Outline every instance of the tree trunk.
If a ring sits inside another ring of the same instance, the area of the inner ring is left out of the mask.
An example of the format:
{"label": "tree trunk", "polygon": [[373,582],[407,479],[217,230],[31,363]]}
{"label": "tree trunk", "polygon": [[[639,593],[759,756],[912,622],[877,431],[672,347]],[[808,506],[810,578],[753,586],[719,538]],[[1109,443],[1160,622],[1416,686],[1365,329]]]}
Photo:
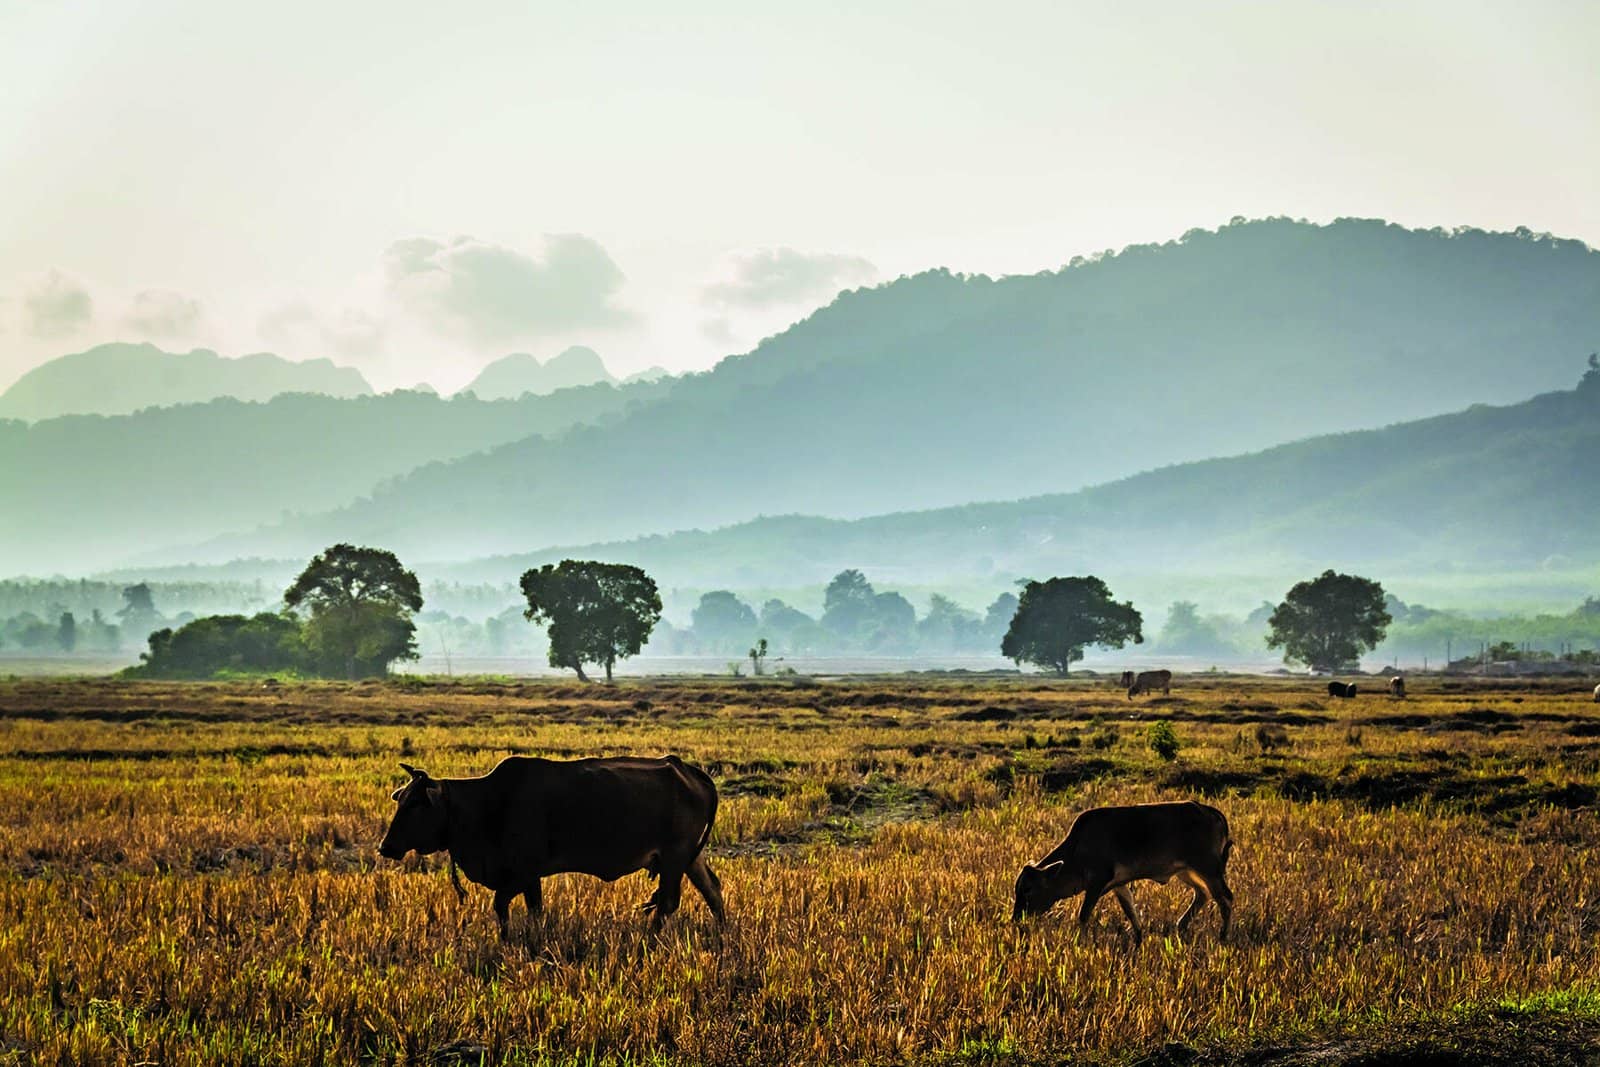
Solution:
{"label": "tree trunk", "polygon": [[609,685],[613,680],[613,660],[609,658],[605,661],[606,681]]}
{"label": "tree trunk", "polygon": [[582,667],[581,660],[572,664],[573,668],[576,672],[578,679],[583,682],[588,682],[589,680]]}

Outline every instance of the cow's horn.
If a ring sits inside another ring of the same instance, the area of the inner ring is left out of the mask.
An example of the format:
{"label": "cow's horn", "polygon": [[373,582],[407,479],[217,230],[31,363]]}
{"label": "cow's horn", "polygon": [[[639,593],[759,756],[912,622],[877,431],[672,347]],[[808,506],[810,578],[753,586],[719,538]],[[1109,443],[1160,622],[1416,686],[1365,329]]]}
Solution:
{"label": "cow's horn", "polygon": [[414,778],[426,778],[426,772],[418,769],[402,762],[399,766]]}

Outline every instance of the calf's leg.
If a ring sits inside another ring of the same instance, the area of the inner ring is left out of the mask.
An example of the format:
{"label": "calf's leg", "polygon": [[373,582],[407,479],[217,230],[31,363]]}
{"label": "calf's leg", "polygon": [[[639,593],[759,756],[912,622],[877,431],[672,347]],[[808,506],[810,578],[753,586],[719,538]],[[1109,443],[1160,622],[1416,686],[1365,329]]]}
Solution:
{"label": "calf's leg", "polygon": [[1135,946],[1142,944],[1142,928],[1135,910],[1130,888],[1126,884],[1118,886],[1112,891],[1121,907],[1132,928],[1133,940]]}
{"label": "calf's leg", "polygon": [[1177,927],[1179,933],[1183,934],[1198,913],[1205,905],[1211,897],[1204,880],[1197,874],[1190,870],[1179,871],[1179,877],[1193,889],[1193,900],[1178,922]]}
{"label": "calf's leg", "polygon": [[1089,884],[1085,890],[1084,899],[1080,907],[1078,918],[1078,925],[1080,932],[1086,929],[1094,907],[1107,890],[1107,885],[1103,882]]}
{"label": "calf's leg", "polygon": [[1216,876],[1206,879],[1209,892],[1217,902],[1221,913],[1221,926],[1218,939],[1226,940],[1230,927],[1234,898],[1231,890],[1226,883],[1224,875],[1220,871]]}

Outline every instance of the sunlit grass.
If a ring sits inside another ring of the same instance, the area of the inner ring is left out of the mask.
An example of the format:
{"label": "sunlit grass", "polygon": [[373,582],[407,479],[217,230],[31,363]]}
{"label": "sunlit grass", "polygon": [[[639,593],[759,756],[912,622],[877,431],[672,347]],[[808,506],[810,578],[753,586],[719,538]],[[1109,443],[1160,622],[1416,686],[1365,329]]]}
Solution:
{"label": "sunlit grass", "polygon": [[[1225,681],[1177,689],[1170,703],[1131,703],[1102,686],[881,684],[798,689],[714,684],[484,687],[0,685],[0,1046],[33,1063],[197,1063],[428,1062],[439,1049],[485,1049],[486,1062],[816,1063],[1116,1059],[1167,1041],[1231,1045],[1332,1035],[1479,1009],[1600,1015],[1600,826],[1580,790],[1596,788],[1600,717],[1573,694],[1541,689],[1455,691],[1325,706],[1305,684]],[[608,884],[576,875],[547,882],[545,915],[528,924],[514,909],[512,945],[499,944],[484,889],[458,904],[439,861],[393,864],[375,857],[402,757],[440,775],[480,774],[510,751],[556,755],[675,752],[712,770],[723,791],[712,860],[723,881],[731,921],[719,931],[694,893],[658,939],[635,909],[652,888],[642,874]],[[1045,853],[1084,806],[1193,795],[1202,788],[1228,815],[1237,844],[1228,874],[1238,898],[1234,935],[1218,944],[1215,910],[1203,913],[1187,943],[1172,932],[1189,892],[1143,883],[1135,892],[1151,936],[1136,952],[1109,901],[1083,939],[1066,908],[1021,926],[1009,923],[1010,886],[1020,865]],[[1149,715],[1169,716],[1183,747],[1171,765],[1145,747]],[[1280,719],[1286,740],[1261,748],[1255,726]],[[1462,718],[1488,708],[1506,720]]]}

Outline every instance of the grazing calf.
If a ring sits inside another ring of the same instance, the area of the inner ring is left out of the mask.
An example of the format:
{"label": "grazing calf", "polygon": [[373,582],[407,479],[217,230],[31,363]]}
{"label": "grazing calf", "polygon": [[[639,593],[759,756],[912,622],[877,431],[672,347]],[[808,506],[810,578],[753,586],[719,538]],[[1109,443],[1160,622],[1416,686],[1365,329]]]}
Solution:
{"label": "grazing calf", "polygon": [[1221,938],[1227,938],[1234,898],[1225,880],[1225,869],[1232,843],[1226,818],[1215,808],[1192,801],[1106,807],[1087,810],[1076,818],[1063,842],[1036,864],[1026,864],[1016,880],[1013,921],[1046,911],[1057,902],[1083,892],[1084,898],[1078,914],[1079,929],[1085,927],[1097,902],[1108,891],[1115,895],[1132,927],[1135,945],[1142,940],[1142,932],[1128,884],[1143,879],[1165,884],[1176,875],[1193,888],[1194,898],[1177,925],[1181,934],[1208,900],[1215,900],[1221,913]]}
{"label": "grazing calf", "polygon": [[1343,683],[1336,681],[1329,681],[1327,688],[1328,696],[1346,699],[1351,699],[1357,697],[1357,687],[1355,683]]}
{"label": "grazing calf", "polygon": [[1398,675],[1393,677],[1389,680],[1389,689],[1391,696],[1402,699],[1406,697],[1405,681],[1403,677]]}
{"label": "grazing calf", "polygon": [[504,759],[488,774],[479,778],[433,779],[426,772],[401,764],[411,780],[392,795],[398,806],[378,853],[397,861],[413,850],[425,855],[445,850],[467,878],[494,891],[494,909],[502,939],[507,938],[509,904],[520,893],[531,915],[542,909],[541,878],[563,872],[585,873],[610,882],[642,868],[659,879],[659,887],[644,906],[656,930],[678,907],[685,874],[704,898],[720,924],[724,911],[719,881],[707,864],[703,851],[714,823],[718,798],[714,783],[704,772],[671,756],[659,759],[616,757],[563,761],[513,756]]}
{"label": "grazing calf", "polygon": [[[1129,700],[1141,693],[1152,692],[1156,689],[1161,689],[1164,695],[1169,695],[1172,675],[1171,670],[1159,669],[1159,670],[1140,672],[1132,678],[1127,690]],[[1124,672],[1124,678],[1130,677],[1131,672]]]}

